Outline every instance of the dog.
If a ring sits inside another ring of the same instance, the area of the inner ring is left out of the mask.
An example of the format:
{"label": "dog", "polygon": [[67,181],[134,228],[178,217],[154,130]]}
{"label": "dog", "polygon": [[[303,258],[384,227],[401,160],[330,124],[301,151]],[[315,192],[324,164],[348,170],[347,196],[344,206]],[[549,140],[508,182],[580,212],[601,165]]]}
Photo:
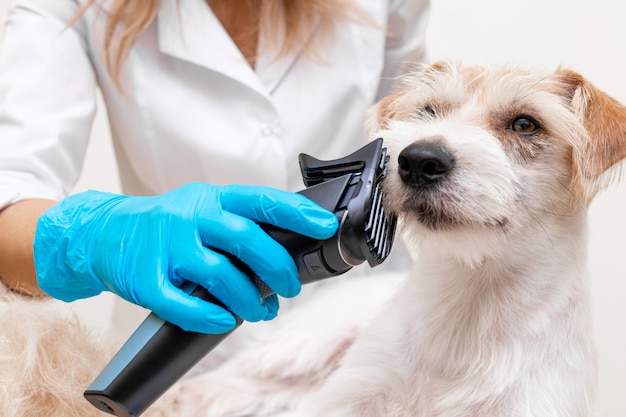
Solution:
{"label": "dog", "polygon": [[383,137],[390,155],[384,187],[385,208],[399,216],[398,229],[415,264],[412,272],[395,287],[382,278],[355,282],[350,289],[331,288],[289,320],[277,332],[267,331],[217,370],[180,383],[172,392],[183,415],[218,416],[379,417],[383,416],[472,417],[583,417],[591,412],[596,376],[589,293],[586,272],[586,211],[593,198],[615,176],[620,162],[626,155],[626,109],[575,72],[563,69],[548,73],[505,66],[483,68],[445,62],[426,67],[406,77],[398,91],[382,100],[370,113],[371,138]]}
{"label": "dog", "polygon": [[[409,275],[385,274],[335,279],[272,322],[252,324],[256,332],[227,361],[215,369],[183,379],[155,404],[144,416],[227,417],[243,416],[320,417],[586,417],[592,412],[596,377],[596,368],[586,262],[586,212],[595,195],[619,176],[620,163],[626,155],[626,108],[573,71],[563,69],[547,72],[508,66],[467,66],[459,63],[443,62],[423,67],[404,77],[397,91],[379,102],[371,111],[368,124],[371,138],[383,137],[390,156],[383,185],[385,209],[398,215],[398,232],[414,264]],[[45,362],[46,372],[60,372]],[[57,344],[42,349],[62,349]],[[44,384],[30,378],[29,384]]]}

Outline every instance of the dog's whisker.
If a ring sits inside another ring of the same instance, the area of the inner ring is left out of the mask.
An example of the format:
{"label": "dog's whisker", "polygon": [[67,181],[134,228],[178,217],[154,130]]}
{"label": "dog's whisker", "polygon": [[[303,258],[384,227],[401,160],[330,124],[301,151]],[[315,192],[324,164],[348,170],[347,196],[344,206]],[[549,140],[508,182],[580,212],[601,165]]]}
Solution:
{"label": "dog's whisker", "polygon": [[555,247],[554,243],[550,234],[546,228],[545,227],[542,221],[537,218],[523,201],[520,201],[520,204],[524,207],[530,218],[532,220],[541,228],[548,241],[552,247]]}
{"label": "dog's whisker", "polygon": [[568,184],[564,184],[561,180],[557,183],[561,187],[566,191],[575,203],[576,205],[576,209],[578,210],[585,209],[586,205],[584,201],[582,200],[581,199],[579,193],[577,193],[573,190],[572,190]]}
{"label": "dog's whisker", "polygon": [[557,212],[551,210],[543,209],[536,209],[538,212],[547,214],[552,216],[564,218],[571,218],[575,216],[571,213]]}

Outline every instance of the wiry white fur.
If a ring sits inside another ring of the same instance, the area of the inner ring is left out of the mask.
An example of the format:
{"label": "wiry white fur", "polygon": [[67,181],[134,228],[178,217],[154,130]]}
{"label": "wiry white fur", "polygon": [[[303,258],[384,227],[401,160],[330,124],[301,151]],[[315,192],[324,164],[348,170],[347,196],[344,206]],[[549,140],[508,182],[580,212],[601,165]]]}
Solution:
{"label": "wiry white fur", "polygon": [[[449,66],[442,71],[422,71],[406,81],[404,90],[391,101],[388,117],[371,137],[383,137],[391,155],[385,187],[387,208],[400,214],[399,231],[415,261],[414,270],[373,320],[357,321],[356,338],[336,369],[320,368],[325,381],[312,383],[306,392],[284,388],[257,396],[257,403],[246,397],[246,409],[237,407],[237,397],[263,388],[269,381],[257,370],[286,357],[295,359],[291,366],[281,369],[283,381],[290,373],[298,382],[302,358],[315,364],[315,356],[266,342],[243,353],[246,366],[236,355],[228,365],[229,371],[205,375],[204,380],[213,378],[213,385],[190,381],[183,383],[175,394],[180,402],[202,404],[199,416],[281,415],[292,417],[392,417],[396,416],[445,417],[584,417],[589,413],[595,383],[595,365],[586,276],[586,206],[572,186],[572,154],[586,137],[581,120],[571,109],[557,77],[507,68],[480,70]],[[436,205],[457,221],[449,227],[432,228],[421,224],[410,210],[413,191],[396,176],[398,154],[412,142],[434,141],[446,147],[456,160],[455,169],[432,196]],[[524,113],[540,118],[546,143],[532,158],[516,157],[503,140],[532,140],[528,138],[502,137],[493,123]],[[250,377],[247,389],[241,385],[229,396],[221,389],[231,373]],[[303,327],[288,334],[291,339],[316,341],[320,333],[308,333],[307,320],[300,315],[295,322]],[[229,410],[211,400],[203,402],[199,391],[216,385],[219,398],[229,398]],[[314,318],[329,324],[325,334],[332,334],[337,315],[317,316],[329,304],[321,296]],[[443,102],[442,114],[432,118],[419,113],[420,105]],[[293,401],[269,411],[266,407],[275,398],[286,395]],[[341,305],[351,307],[359,292],[342,293]],[[337,332],[338,341],[356,335],[353,327],[349,333]],[[251,356],[260,363],[250,370]],[[186,401],[191,392],[197,396]]]}

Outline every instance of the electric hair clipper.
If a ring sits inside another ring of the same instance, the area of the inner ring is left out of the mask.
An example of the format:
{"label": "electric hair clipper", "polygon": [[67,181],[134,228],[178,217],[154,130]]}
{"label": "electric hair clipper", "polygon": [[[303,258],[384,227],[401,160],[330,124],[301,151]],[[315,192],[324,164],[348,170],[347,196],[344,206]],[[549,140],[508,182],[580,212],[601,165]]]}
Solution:
{"label": "electric hair clipper", "polygon": [[[391,251],[397,218],[384,212],[380,183],[386,173],[385,165],[389,157],[382,146],[383,140],[379,138],[346,157],[329,161],[321,161],[302,153],[299,158],[305,189],[299,192],[336,214],[340,223],[337,233],[329,239],[320,241],[268,225],[261,225],[266,232],[285,247],[295,260],[301,283],[305,284],[342,274],[366,260],[371,267],[381,264]],[[83,394],[98,409],[117,416],[139,416],[158,398],[233,331],[223,334],[203,334],[185,331],[151,313]],[[233,262],[252,278],[263,298],[273,293],[242,261],[232,258]],[[182,288],[193,295],[222,306],[223,304],[202,287],[187,282]],[[237,328],[243,322],[237,316]]]}

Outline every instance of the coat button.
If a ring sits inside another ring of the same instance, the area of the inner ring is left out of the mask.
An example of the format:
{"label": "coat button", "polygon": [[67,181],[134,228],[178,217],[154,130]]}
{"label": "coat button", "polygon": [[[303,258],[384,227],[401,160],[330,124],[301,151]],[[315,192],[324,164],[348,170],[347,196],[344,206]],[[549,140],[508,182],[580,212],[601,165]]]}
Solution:
{"label": "coat button", "polygon": [[271,125],[267,125],[262,128],[261,133],[264,136],[269,136],[273,135],[274,131],[273,127]]}
{"label": "coat button", "polygon": [[276,124],[268,124],[261,128],[261,134],[266,137],[274,136],[276,137],[280,137],[282,131],[280,125]]}

